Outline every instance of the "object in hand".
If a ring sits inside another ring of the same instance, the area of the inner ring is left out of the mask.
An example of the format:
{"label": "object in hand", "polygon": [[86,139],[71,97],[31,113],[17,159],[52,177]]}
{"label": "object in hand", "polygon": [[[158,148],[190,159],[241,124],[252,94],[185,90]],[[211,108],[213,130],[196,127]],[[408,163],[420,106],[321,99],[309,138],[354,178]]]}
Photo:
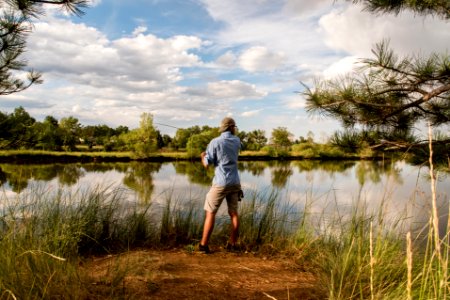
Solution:
{"label": "object in hand", "polygon": [[244,198],[244,196],[243,189],[242,191],[241,189],[238,193],[238,201],[242,201],[240,200]]}

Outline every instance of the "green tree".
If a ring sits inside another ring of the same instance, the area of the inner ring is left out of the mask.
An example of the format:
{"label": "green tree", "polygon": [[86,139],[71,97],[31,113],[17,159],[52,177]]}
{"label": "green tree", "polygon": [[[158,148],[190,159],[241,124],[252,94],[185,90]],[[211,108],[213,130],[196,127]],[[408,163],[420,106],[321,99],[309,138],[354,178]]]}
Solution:
{"label": "green tree", "polygon": [[5,115],[1,116],[1,139],[1,144],[5,149],[26,148],[31,148],[34,146],[34,142],[33,127],[36,121],[35,119],[30,116],[28,112],[22,107],[17,107],[11,115]]}
{"label": "green tree", "polygon": [[63,145],[63,135],[61,130],[58,125],[58,120],[51,116],[47,116],[43,122],[39,122],[35,123],[33,131],[35,137],[36,143],[35,147],[39,149],[48,150],[60,150]]}
{"label": "green tree", "polygon": [[[346,130],[360,128],[364,131],[372,131],[383,141],[382,145],[375,145],[380,149],[388,146],[409,147],[417,141],[411,132],[418,122],[428,122],[434,126],[449,124],[450,118],[450,54],[432,54],[427,57],[412,55],[399,58],[389,47],[388,42],[384,41],[377,44],[373,51],[375,58],[361,60],[363,66],[356,72],[349,74],[345,77],[332,80],[316,80],[313,90],[307,87],[304,93],[309,111],[332,117],[340,121]],[[446,0],[353,0],[354,3],[362,2],[367,9],[373,12],[392,12],[397,13],[404,9],[408,9],[420,14],[427,14],[436,15],[445,19],[450,19],[450,2]]]}
{"label": "green tree", "polygon": [[219,132],[218,128],[213,128],[202,132],[201,133],[192,135],[189,139],[187,145],[187,153],[189,157],[199,157],[201,152],[205,151],[206,148],[209,142],[214,138],[218,136],[219,136]]}
{"label": "green tree", "polygon": [[80,141],[81,125],[78,119],[72,116],[68,116],[70,117],[62,118],[60,121],[59,126],[62,132],[63,141],[63,145],[69,150],[74,151],[72,150],[76,150],[76,146],[79,141]]}
{"label": "green tree", "polygon": [[272,144],[277,147],[287,148],[291,146],[293,137],[293,134],[288,131],[286,127],[278,127],[272,130],[271,141]]}
{"label": "green tree", "polygon": [[[34,84],[42,83],[41,74],[31,69],[26,71],[27,62],[21,58],[26,49],[26,39],[28,35],[32,30],[32,20],[42,16],[44,12],[43,5],[46,4],[58,5],[66,11],[73,14],[82,15],[82,8],[87,6],[88,0],[6,0],[1,2],[0,8],[0,95],[6,95],[22,91]],[[22,79],[20,72],[27,72],[27,80]]]}
{"label": "green tree", "polygon": [[257,151],[263,148],[267,143],[267,139],[263,130],[254,130],[252,131],[247,133],[246,145],[245,149]]}
{"label": "green tree", "polygon": [[158,135],[156,130],[153,124],[153,116],[149,113],[142,113],[140,121],[140,127],[136,129],[130,131],[122,136],[125,142],[129,149],[133,151],[138,157],[143,158],[149,157],[153,153],[158,149]]}
{"label": "green tree", "polygon": [[292,144],[293,138],[293,134],[288,131],[286,127],[278,127],[274,129],[273,128],[270,143],[271,141],[271,146],[267,147],[264,148],[267,149],[269,155],[274,156],[286,156],[290,150],[290,148]]}
{"label": "green tree", "polygon": [[181,128],[177,129],[175,136],[172,143],[177,150],[186,148],[189,138],[195,134],[199,134],[202,130],[199,126],[191,126],[193,127],[185,128],[187,129]]}

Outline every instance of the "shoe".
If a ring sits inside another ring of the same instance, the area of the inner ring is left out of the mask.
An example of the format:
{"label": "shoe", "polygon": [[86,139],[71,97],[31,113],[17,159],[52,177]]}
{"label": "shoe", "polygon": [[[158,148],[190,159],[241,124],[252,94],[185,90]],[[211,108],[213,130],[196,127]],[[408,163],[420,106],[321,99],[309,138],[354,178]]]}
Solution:
{"label": "shoe", "polygon": [[235,245],[228,243],[227,242],[226,249],[227,251],[232,252],[240,252],[242,250],[241,247],[241,246],[234,244]]}
{"label": "shoe", "polygon": [[210,254],[211,252],[208,246],[209,245],[203,245],[199,244],[198,247],[198,251],[201,252],[205,253],[206,254]]}

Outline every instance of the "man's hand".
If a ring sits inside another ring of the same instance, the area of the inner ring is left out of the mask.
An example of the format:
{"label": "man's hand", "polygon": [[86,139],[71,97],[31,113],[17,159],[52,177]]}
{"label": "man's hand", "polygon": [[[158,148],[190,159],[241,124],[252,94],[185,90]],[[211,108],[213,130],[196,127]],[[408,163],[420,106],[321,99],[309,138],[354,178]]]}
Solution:
{"label": "man's hand", "polygon": [[202,165],[206,168],[208,168],[208,164],[205,159],[206,153],[207,152],[202,152],[201,155],[201,159]]}

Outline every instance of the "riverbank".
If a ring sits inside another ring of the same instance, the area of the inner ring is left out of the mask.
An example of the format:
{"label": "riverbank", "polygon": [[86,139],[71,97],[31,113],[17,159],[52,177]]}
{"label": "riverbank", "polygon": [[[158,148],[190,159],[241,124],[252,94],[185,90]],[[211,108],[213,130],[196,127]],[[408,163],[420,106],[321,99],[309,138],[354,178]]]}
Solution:
{"label": "riverbank", "polygon": [[[366,208],[363,202],[346,219],[340,214],[326,217],[325,227],[318,227],[314,217],[325,212],[317,212],[307,205],[302,209],[285,204],[275,191],[248,193],[239,210],[241,222],[239,239],[242,251],[237,253],[228,253],[222,248],[228,239],[229,227],[228,219],[218,220],[210,244],[213,255],[200,254],[195,250],[202,232],[203,210],[196,198],[186,199],[181,206],[177,195],[170,193],[159,207],[152,200],[131,206],[125,190],[108,186],[76,191],[63,187],[36,187],[33,191],[19,194],[12,200],[5,193],[0,199],[4,206],[0,222],[0,291],[0,299],[60,298],[65,299],[168,299],[176,298],[193,299],[326,299],[448,299],[449,246],[447,234],[433,238],[439,228],[437,220],[427,234],[429,239],[423,240],[413,232],[404,233],[403,215],[389,223],[387,213],[382,209],[372,212]],[[318,200],[313,197],[307,202],[313,202]]]}
{"label": "riverbank", "polygon": [[[196,252],[189,252],[183,249],[176,249],[160,251],[147,249],[127,252],[121,254],[90,258],[81,265],[82,273],[91,274],[86,283],[89,288],[87,293],[96,299],[107,299],[118,298],[121,294],[124,298],[143,299],[305,299],[325,299],[327,295],[326,290],[318,284],[317,276],[301,265],[296,265],[292,258],[282,257],[273,258],[251,253],[231,253],[219,248],[214,253],[207,255]],[[110,294],[114,279],[112,269],[116,266],[126,266],[130,269],[122,279],[122,283],[117,285],[116,296],[111,298]]]}
{"label": "riverbank", "polygon": [[[197,160],[195,158],[189,157],[186,152],[158,152],[148,157],[144,158],[135,157],[132,152],[65,152],[49,151],[27,150],[11,150],[7,151],[0,151],[0,163],[74,163],[79,162],[83,163],[94,162],[127,162],[134,161],[161,162]],[[355,154],[333,155],[322,154],[314,156],[307,156],[294,154],[282,156],[274,156],[268,155],[262,152],[248,151],[243,151],[239,156],[239,160],[244,161],[296,160],[309,159],[332,160],[382,160],[388,158],[383,156],[359,156]]]}

